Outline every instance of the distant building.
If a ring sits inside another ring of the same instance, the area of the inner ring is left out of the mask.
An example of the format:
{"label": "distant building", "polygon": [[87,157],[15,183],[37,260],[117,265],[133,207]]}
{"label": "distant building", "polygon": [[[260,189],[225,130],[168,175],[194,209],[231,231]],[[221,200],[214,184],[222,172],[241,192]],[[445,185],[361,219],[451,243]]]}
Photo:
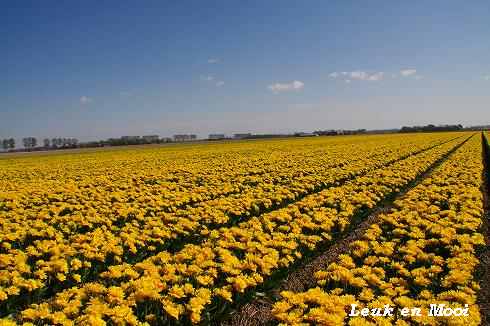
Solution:
{"label": "distant building", "polygon": [[208,138],[210,140],[218,140],[225,139],[225,135],[223,134],[210,134]]}
{"label": "distant building", "polygon": [[123,136],[122,135],[121,140],[126,141],[136,141],[140,139],[140,136]]}
{"label": "distant building", "polygon": [[146,142],[151,143],[155,143],[159,141],[159,136],[157,135],[145,135],[141,137],[143,138],[142,139]]}
{"label": "distant building", "polygon": [[174,141],[178,142],[187,141],[196,140],[197,138],[197,136],[193,134],[181,134],[177,135],[173,135]]}
{"label": "distant building", "polygon": [[242,139],[251,137],[253,135],[250,133],[238,133],[234,134],[233,138],[236,139]]}
{"label": "distant building", "polygon": [[174,140],[174,141],[178,142],[185,141],[191,140],[190,139],[189,135],[181,134],[183,135],[175,135],[173,136]]}

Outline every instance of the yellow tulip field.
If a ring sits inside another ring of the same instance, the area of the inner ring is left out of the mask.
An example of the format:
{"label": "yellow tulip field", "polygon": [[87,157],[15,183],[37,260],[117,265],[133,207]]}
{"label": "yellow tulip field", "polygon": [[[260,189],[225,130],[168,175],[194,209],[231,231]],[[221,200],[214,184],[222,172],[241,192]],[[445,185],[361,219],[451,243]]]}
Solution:
{"label": "yellow tulip field", "polygon": [[[483,325],[485,319],[479,299],[481,262],[479,254],[485,246],[485,236],[481,230],[485,219],[485,141],[480,132],[455,132],[298,138],[127,147],[0,156],[0,325],[229,325],[246,303],[265,300],[270,303],[268,325]],[[352,232],[373,213],[377,217],[347,249],[312,275],[317,284],[300,291],[278,291],[290,272],[297,270]],[[466,316],[429,316],[430,303],[467,308]],[[389,316],[352,316],[352,309],[385,307],[392,306],[397,312]],[[421,315],[401,316],[402,307],[421,307]]]}

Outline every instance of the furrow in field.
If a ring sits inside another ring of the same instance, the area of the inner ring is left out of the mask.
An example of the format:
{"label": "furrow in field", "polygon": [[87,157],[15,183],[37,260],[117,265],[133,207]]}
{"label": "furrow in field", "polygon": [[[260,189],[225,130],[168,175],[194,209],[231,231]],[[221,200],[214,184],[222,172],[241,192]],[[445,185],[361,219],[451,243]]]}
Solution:
{"label": "furrow in field", "polygon": [[[123,311],[126,322],[135,324],[146,321],[159,324],[189,321],[193,323],[219,315],[218,309],[227,308],[226,301],[239,302],[247,297],[248,291],[270,281],[276,271],[285,270],[306,254],[345,230],[353,221],[413,180],[462,142],[444,144],[383,168],[377,169],[337,187],[330,188],[296,202],[284,208],[252,218],[235,226],[210,231],[206,240],[198,245],[189,244],[177,253],[161,252],[134,265],[126,264],[110,267],[108,272],[102,273],[99,281],[60,292],[49,302],[33,306],[17,315],[22,320],[28,320],[53,322],[54,315],[59,320],[73,320],[79,324],[94,318],[100,320],[105,318],[117,323]],[[99,314],[94,314],[95,308]]]}
{"label": "furrow in field", "polygon": [[[296,325],[300,323],[311,323],[319,325],[342,324],[348,323],[355,325],[394,324],[396,320],[399,324],[449,325],[480,325],[482,321],[479,307],[476,303],[479,281],[475,273],[479,264],[477,253],[485,244],[481,230],[483,213],[482,178],[482,149],[480,137],[473,137],[421,183],[395,202],[395,207],[388,212],[379,216],[379,220],[367,229],[360,240],[351,243],[348,253],[339,255],[335,260],[314,274],[317,286],[303,292],[284,291],[272,310],[277,322],[288,325]],[[364,307],[383,308],[386,304],[395,309],[391,316],[361,316],[358,311]],[[460,316],[430,315],[430,304],[454,308]],[[400,315],[403,307],[421,307],[420,315]],[[355,316],[348,316],[352,310],[352,304],[356,305]],[[460,315],[467,306],[467,316]]]}
{"label": "furrow in field", "polygon": [[478,258],[480,262],[475,278],[480,281],[481,288],[478,292],[478,297],[477,302],[480,309],[482,321],[482,325],[486,325],[490,324],[490,201],[490,147],[488,139],[488,134],[482,133],[482,143],[483,149],[482,151],[483,157],[482,157],[484,169],[482,175],[484,182],[482,186],[484,205],[484,210],[483,221],[481,231],[485,239],[485,246],[478,254]]}

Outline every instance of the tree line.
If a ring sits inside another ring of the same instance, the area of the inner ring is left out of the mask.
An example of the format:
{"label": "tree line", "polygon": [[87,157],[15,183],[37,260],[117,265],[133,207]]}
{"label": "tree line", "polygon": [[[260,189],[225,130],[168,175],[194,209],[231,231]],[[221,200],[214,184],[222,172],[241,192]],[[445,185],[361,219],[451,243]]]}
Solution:
{"label": "tree line", "polygon": [[413,126],[411,127],[407,126],[403,126],[400,130],[401,133],[420,132],[427,132],[446,131],[459,131],[464,129],[462,125],[461,124],[455,125],[440,125],[438,126],[431,124],[424,126]]}
{"label": "tree line", "polygon": [[[43,139],[42,146],[38,147],[38,142],[37,138],[33,137],[26,137],[22,139],[22,144],[24,148],[28,150],[39,149],[48,149],[69,148],[73,148],[78,147],[78,139],[74,138],[53,138],[51,139],[47,138]],[[0,143],[4,151],[13,151],[16,147],[16,143],[14,138],[10,138],[6,139],[0,140]]]}

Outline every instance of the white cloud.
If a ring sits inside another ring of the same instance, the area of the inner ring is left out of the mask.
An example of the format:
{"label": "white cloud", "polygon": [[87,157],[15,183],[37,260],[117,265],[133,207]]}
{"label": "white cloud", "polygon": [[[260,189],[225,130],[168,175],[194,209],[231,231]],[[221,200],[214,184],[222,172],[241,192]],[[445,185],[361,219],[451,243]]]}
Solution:
{"label": "white cloud", "polygon": [[378,72],[373,74],[367,77],[369,78],[366,80],[373,81],[378,81],[383,79],[384,77],[384,73],[382,72]]}
{"label": "white cloud", "polygon": [[79,100],[81,104],[87,104],[92,102],[92,98],[91,98],[87,96],[81,96]]}
{"label": "white cloud", "polygon": [[369,76],[366,72],[362,71],[353,71],[349,73],[349,75],[352,79],[357,80],[367,80]]}
{"label": "white cloud", "polygon": [[222,80],[218,80],[212,75],[201,75],[200,78],[203,81],[207,83],[212,83],[217,87],[221,87],[226,83]]}
{"label": "white cloud", "polygon": [[220,59],[216,58],[209,58],[207,62],[210,64],[215,64],[220,62]]}
{"label": "white cloud", "polygon": [[347,82],[348,84],[347,80],[351,81],[352,80],[373,81],[379,81],[383,79],[384,77],[384,72],[377,72],[371,73],[364,71],[355,71],[347,72],[343,71],[345,72],[333,72],[329,74],[329,77],[334,78],[339,78],[343,77],[343,80]]}
{"label": "white cloud", "polygon": [[420,80],[424,78],[424,76],[420,75],[416,75],[413,77],[417,80]]}
{"label": "white cloud", "polygon": [[483,80],[490,81],[490,75],[487,75],[483,77],[485,79]]}
{"label": "white cloud", "polygon": [[296,91],[300,90],[304,88],[304,83],[301,81],[295,80],[289,83],[275,83],[268,86],[268,89],[275,93],[290,91]]}
{"label": "white cloud", "polygon": [[401,76],[406,77],[414,75],[418,72],[417,71],[416,69],[403,69],[405,70],[400,70],[400,74]]}

